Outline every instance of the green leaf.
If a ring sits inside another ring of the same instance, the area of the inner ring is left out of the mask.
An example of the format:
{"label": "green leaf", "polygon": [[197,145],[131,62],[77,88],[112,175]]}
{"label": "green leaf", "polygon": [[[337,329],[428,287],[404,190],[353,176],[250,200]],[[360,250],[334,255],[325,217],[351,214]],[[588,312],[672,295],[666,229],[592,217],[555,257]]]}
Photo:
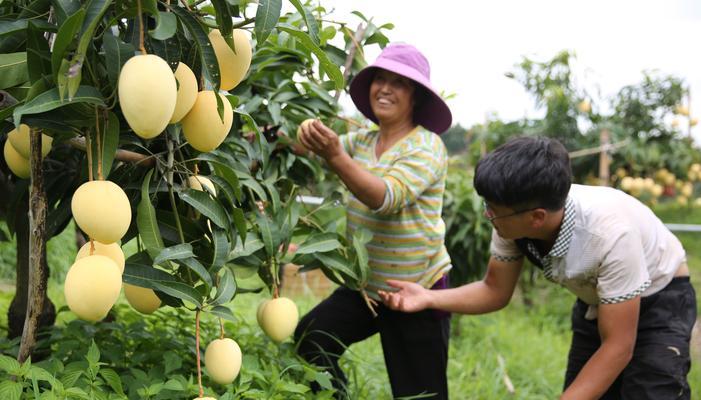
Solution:
{"label": "green leaf", "polygon": [[99,374],[116,393],[123,396],[125,395],[119,375],[113,370],[108,368],[100,369]]}
{"label": "green leaf", "polygon": [[179,192],[179,197],[184,201],[189,204],[195,209],[211,220],[216,225],[224,229],[228,229],[229,225],[228,217],[223,207],[219,203],[212,199],[208,193],[191,189],[186,189],[188,190]]}
{"label": "green leaf", "polygon": [[115,113],[109,112],[107,121],[106,122],[106,127],[103,127],[102,154],[102,168],[105,179],[108,177],[114,161],[118,147],[120,127],[119,119]]}
{"label": "green leaf", "polygon": [[153,54],[155,54],[165,60],[173,71],[176,69],[182,56],[182,50],[180,44],[180,42],[176,36],[174,36],[165,40],[157,40],[153,38],[148,38],[148,42],[151,48]]}
{"label": "green leaf", "polygon": [[243,210],[236,208],[232,210],[231,214],[233,221],[235,227],[241,239],[241,243],[245,242],[247,235],[247,228],[245,216]]}
{"label": "green leaf", "polygon": [[247,178],[243,178],[239,181],[243,186],[247,187],[253,191],[257,195],[259,199],[263,201],[267,201],[268,197],[266,192],[260,184],[260,183],[251,177]]}
{"label": "green leaf", "polygon": [[125,264],[125,269],[123,275],[123,282],[145,288],[156,289],[152,282],[174,281],[174,278],[166,272],[149,265],[131,262],[128,259]]}
{"label": "green leaf", "polygon": [[11,357],[0,354],[0,369],[6,372],[11,375],[16,375],[19,371],[21,367],[20,363],[15,359]]}
{"label": "green leaf", "polygon": [[262,240],[261,241],[258,237],[254,237],[245,242],[241,242],[237,243],[235,247],[230,254],[229,257],[230,260],[236,258],[248,256],[263,248],[265,246]]}
{"label": "green leaf", "polygon": [[213,287],[213,283],[210,275],[206,268],[194,257],[191,257],[176,261],[177,263],[185,266],[197,274],[197,275],[207,286],[209,288]]}
{"label": "green leaf", "polygon": [[3,380],[0,384],[0,397],[4,400],[21,400],[23,390],[23,386],[21,382],[15,382],[8,380]]}
{"label": "green leaf", "polygon": [[256,211],[256,219],[258,227],[259,232],[265,248],[266,254],[270,256],[274,255],[276,250],[274,246],[273,236],[272,233],[271,222],[268,216],[260,213]]}
{"label": "green leaf", "polygon": [[331,381],[331,377],[329,373],[326,371],[319,371],[321,372],[316,372],[315,376],[315,380],[321,387],[322,388],[326,390],[331,390],[333,389],[333,385]]}
{"label": "green leaf", "polygon": [[302,5],[301,0],[289,0],[294,6],[302,17],[306,25],[308,30],[308,34],[315,44],[320,45],[319,30],[319,26],[311,11]]}
{"label": "green leaf", "polygon": [[218,176],[214,175],[207,176],[218,189],[218,193],[223,194],[227,200],[232,209],[235,208],[235,196],[234,191],[228,181]]}
{"label": "green leaf", "polygon": [[195,304],[198,308],[202,308],[202,295],[197,290],[186,284],[179,282],[154,281],[153,284],[156,289],[176,298]]}
{"label": "green leaf", "polygon": [[85,15],[85,9],[81,8],[71,16],[67,18],[65,22],[61,25],[55,38],[51,57],[52,71],[54,78],[58,82],[58,73],[69,47],[73,42],[82,25]]}
{"label": "green leaf", "polygon": [[294,37],[299,43],[313,53],[319,60],[320,69],[326,73],[333,81],[336,90],[341,90],[345,87],[344,79],[339,67],[330,60],[326,54],[307,34],[295,27],[290,25],[279,25],[277,29],[288,33]]}
{"label": "green leaf", "polygon": [[3,20],[0,24],[0,38],[5,35],[9,35],[10,34],[19,32],[27,29],[28,20],[24,20],[12,21]]}
{"label": "green leaf", "polygon": [[19,53],[0,54],[0,90],[13,87],[28,81],[27,60],[27,52],[17,52]]}
{"label": "green leaf", "polygon": [[86,358],[88,362],[91,366],[93,366],[97,365],[100,359],[100,353],[99,349],[94,341],[95,340],[92,340],[86,356]]}
{"label": "green leaf", "polygon": [[80,2],[69,0],[53,0],[52,4],[57,17],[57,21],[59,25],[63,24],[67,20],[69,16],[75,14],[79,10],[81,6]]}
{"label": "green leaf", "polygon": [[224,265],[228,259],[228,255],[230,251],[230,244],[227,236],[226,231],[213,227],[212,232],[214,248],[212,263],[212,267],[218,268]]}
{"label": "green leaf", "polygon": [[[92,42],[95,29],[112,2],[112,0],[89,0],[87,5],[85,6],[86,14],[81,27],[80,37],[77,48],[70,60],[70,68],[67,74],[68,88],[68,98],[72,99],[78,89],[81,79],[81,71],[88,51],[88,47]],[[60,91],[61,98],[63,95],[63,91]]]}
{"label": "green leaf", "polygon": [[153,263],[159,265],[163,264],[163,262],[171,260],[179,260],[191,257],[194,257],[192,245],[188,243],[184,243],[162,249],[158,255],[154,258]]}
{"label": "green leaf", "polygon": [[177,6],[171,6],[170,8],[176,16],[180,19],[181,23],[185,26],[193,38],[196,45],[200,53],[203,68],[207,78],[213,86],[215,91],[218,91],[221,80],[218,62],[212,45],[205,30],[194,16],[187,10]]}
{"label": "green leaf", "polygon": [[155,259],[164,247],[162,237],[158,225],[155,209],[150,200],[149,187],[150,180],[154,170],[152,169],[145,176],[142,184],[141,197],[140,203],[137,207],[137,225],[140,236],[144,246],[150,255],[152,259]]}
{"label": "green leaf", "polygon": [[159,11],[157,19],[158,23],[155,29],[149,31],[149,35],[153,38],[157,40],[165,40],[170,38],[174,36],[177,31],[177,19],[174,13],[168,12]]}
{"label": "green leaf", "polygon": [[242,201],[243,195],[236,171],[229,165],[219,159],[215,155],[208,153],[198,155],[197,159],[211,163],[216,174],[227,181],[233,191],[234,196],[239,203]]}
{"label": "green leaf", "polygon": [[[352,244],[356,254],[359,279],[359,286],[365,286],[369,275],[368,256],[368,252],[365,244],[369,241],[368,236],[368,229],[362,229],[354,232],[352,239]],[[371,239],[372,235],[370,232],[369,236]]]}
{"label": "green leaf", "polygon": [[[164,372],[167,376],[171,376],[169,373],[182,367],[182,360],[180,356],[176,352],[172,351],[168,351],[163,354],[164,364]],[[179,389],[170,389],[173,390],[183,390],[184,388],[180,385],[178,381],[171,380],[166,383],[166,388],[170,382],[174,382],[178,383]]]}
{"label": "green leaf", "polygon": [[358,275],[351,268],[348,264],[347,260],[342,257],[341,255],[335,252],[330,253],[315,253],[314,257],[318,260],[325,266],[329,268],[345,275],[356,281],[358,280]]}
{"label": "green leaf", "polygon": [[280,208],[280,199],[278,190],[275,185],[273,181],[267,179],[263,183],[268,192],[272,209],[273,215],[278,215]]}
{"label": "green leaf", "polygon": [[102,96],[98,90],[91,86],[80,86],[72,100],[61,100],[57,88],[52,88],[39,95],[21,106],[16,108],[13,113],[13,117],[16,127],[20,124],[23,115],[37,114],[53,110],[68,105],[73,104],[84,103],[105,106]]}
{"label": "green leaf", "polygon": [[209,312],[214,315],[226,320],[228,320],[234,322],[238,322],[233,314],[229,308],[222,306],[214,306]]}
{"label": "green leaf", "polygon": [[217,285],[217,291],[215,295],[210,304],[214,305],[218,305],[225,304],[231,301],[236,292],[237,286],[233,274],[229,269],[225,268]]}
{"label": "green leaf", "polygon": [[282,2],[281,0],[260,0],[257,10],[255,20],[255,28],[254,28],[257,44],[260,48],[266,40],[276,25],[280,17]]}
{"label": "green leaf", "polygon": [[341,244],[338,240],[336,233],[326,232],[328,233],[321,233],[312,235],[300,245],[295,254],[306,254],[319,253],[331,251],[340,248]]}
{"label": "green leaf", "polygon": [[233,24],[232,17],[229,7],[229,5],[226,0],[210,0],[215,10],[216,23],[219,28],[221,35],[226,38],[230,36],[232,32],[233,28]]}
{"label": "green leaf", "polygon": [[38,28],[34,21],[29,21],[27,25],[27,62],[29,79],[32,83],[37,81],[45,75],[51,75],[51,57],[48,43],[44,36],[44,32]]}
{"label": "green leaf", "polygon": [[115,36],[108,30],[103,34],[103,47],[105,55],[105,62],[109,81],[111,86],[116,89],[119,75],[121,68],[128,59],[134,55],[134,48],[131,44],[125,43]]}

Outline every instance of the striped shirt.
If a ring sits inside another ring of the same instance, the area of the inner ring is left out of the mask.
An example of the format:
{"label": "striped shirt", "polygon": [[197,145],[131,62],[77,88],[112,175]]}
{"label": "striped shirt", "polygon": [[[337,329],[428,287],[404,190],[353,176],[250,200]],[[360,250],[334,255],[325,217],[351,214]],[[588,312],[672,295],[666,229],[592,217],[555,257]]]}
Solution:
{"label": "striped shirt", "polygon": [[451,262],[444,244],[445,224],[441,217],[448,161],[447,150],[438,135],[418,127],[387,150],[377,160],[375,148],[379,135],[378,131],[362,132],[352,132],[341,137],[341,141],[348,154],[364,168],[384,181],[386,188],[383,204],[377,209],[372,210],[351,194],[347,210],[348,238],[360,226],[373,232],[373,238],[367,245],[371,272],[366,290],[371,297],[379,298],[376,290],[394,290],[384,282],[391,279],[416,282],[428,288],[438,281],[451,267]]}

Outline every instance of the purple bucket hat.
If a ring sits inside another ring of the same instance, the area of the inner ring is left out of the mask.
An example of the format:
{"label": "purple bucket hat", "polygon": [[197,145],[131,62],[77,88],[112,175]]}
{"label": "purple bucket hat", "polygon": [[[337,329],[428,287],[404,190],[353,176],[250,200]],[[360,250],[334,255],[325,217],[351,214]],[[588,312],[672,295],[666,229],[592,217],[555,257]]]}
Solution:
{"label": "purple bucket hat", "polygon": [[427,97],[422,106],[415,112],[414,121],[429,130],[439,134],[447,130],[452,124],[452,114],[447,105],[432,86],[430,80],[430,67],[428,61],[422,53],[412,45],[401,43],[394,43],[385,47],[374,63],[361,70],[350,83],[350,95],[357,108],[368,118],[374,122],[379,123],[371,108],[369,96],[369,89],[375,70],[379,68],[393,72],[412,80],[426,89]]}

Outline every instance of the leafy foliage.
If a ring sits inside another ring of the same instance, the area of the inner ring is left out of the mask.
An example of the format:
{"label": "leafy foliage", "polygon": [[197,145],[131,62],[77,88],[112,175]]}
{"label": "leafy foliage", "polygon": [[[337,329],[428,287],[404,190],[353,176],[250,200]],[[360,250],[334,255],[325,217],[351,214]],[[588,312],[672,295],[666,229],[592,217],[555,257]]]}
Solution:
{"label": "leafy foliage", "polygon": [[[189,334],[193,324],[191,315],[178,311],[160,310],[155,318],[144,319],[123,307],[116,321],[100,323],[95,325],[76,320],[63,327],[52,328],[50,335],[41,345],[52,348],[52,359],[21,365],[9,355],[0,355],[0,394],[3,399],[13,399],[41,397],[52,399],[190,399],[198,394],[195,372],[194,338]],[[328,375],[297,358],[292,345],[277,346],[264,338],[258,329],[236,318],[236,323],[228,327],[237,332],[237,341],[246,349],[241,376],[231,385],[223,386],[213,383],[205,374],[204,379],[207,394],[220,393],[219,399],[302,399],[310,397],[309,382],[317,382],[328,391],[317,394],[319,398],[330,397],[331,387]],[[205,327],[202,337],[215,339],[218,333],[216,329]],[[5,351],[17,351],[13,346]],[[9,377],[16,377],[13,383]]]}

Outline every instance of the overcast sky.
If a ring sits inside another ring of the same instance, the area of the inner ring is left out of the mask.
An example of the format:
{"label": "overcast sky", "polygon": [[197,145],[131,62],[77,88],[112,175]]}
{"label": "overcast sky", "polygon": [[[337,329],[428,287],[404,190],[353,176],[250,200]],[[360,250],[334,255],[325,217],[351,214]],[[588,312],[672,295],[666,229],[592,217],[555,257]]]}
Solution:
{"label": "overcast sky", "polygon": [[[623,86],[640,82],[643,70],[657,70],[681,77],[692,89],[691,113],[701,118],[701,0],[589,0],[585,1],[553,0],[430,1],[404,0],[325,0],[320,3],[335,13],[333,18],[349,21],[354,29],[360,19],[350,14],[354,10],[360,11],[379,25],[390,21],[396,27],[387,33],[391,40],[408,42],[419,48],[428,57],[432,71],[432,81],[437,88],[457,96],[449,102],[455,121],[467,126],[484,121],[487,113],[496,112],[500,118],[509,120],[540,115],[533,109],[533,100],[517,82],[504,76],[524,55],[545,61],[564,49],[573,50],[577,56],[575,68],[577,82],[592,93],[600,92],[603,98],[611,97]],[[372,61],[379,53],[379,47],[373,46],[367,50],[367,60]],[[693,134],[701,140],[701,129],[697,124]]]}

